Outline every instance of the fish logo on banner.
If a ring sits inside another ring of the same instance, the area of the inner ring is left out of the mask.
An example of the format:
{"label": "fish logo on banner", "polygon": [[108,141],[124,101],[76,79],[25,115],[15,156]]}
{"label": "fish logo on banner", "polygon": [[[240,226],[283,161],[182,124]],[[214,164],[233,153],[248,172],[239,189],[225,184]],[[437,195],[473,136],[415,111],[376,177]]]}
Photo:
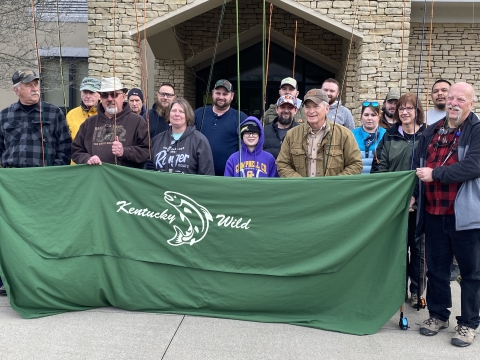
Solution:
{"label": "fish logo on banner", "polygon": [[185,195],[177,192],[169,191],[164,192],[164,200],[173,207],[175,208],[179,215],[181,220],[187,223],[187,228],[185,233],[181,228],[174,224],[175,235],[166,242],[173,246],[179,246],[184,244],[188,244],[192,245],[201,241],[207,234],[209,227],[209,221],[213,222],[213,218],[209,211],[204,207]]}

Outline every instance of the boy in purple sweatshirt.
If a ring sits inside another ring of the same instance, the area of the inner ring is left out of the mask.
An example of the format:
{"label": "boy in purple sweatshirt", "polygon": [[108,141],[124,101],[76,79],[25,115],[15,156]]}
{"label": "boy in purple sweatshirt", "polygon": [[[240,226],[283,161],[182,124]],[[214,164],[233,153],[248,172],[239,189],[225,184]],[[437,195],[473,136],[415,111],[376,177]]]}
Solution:
{"label": "boy in purple sweatshirt", "polygon": [[240,158],[238,151],[230,156],[226,164],[224,176],[237,177],[278,177],[275,159],[270,153],[263,150],[264,138],[264,131],[261,123],[256,117],[250,116],[241,123],[240,132],[242,138],[241,161],[241,166],[239,166]]}

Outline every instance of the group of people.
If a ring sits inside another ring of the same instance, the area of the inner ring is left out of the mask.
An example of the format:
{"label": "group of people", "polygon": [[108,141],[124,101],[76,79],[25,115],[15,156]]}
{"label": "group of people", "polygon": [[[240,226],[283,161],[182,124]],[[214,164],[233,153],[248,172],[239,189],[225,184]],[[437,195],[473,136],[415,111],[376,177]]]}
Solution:
{"label": "group of people", "polygon": [[[230,81],[223,79],[217,80],[212,91],[212,105],[201,107],[194,111],[186,99],[176,96],[174,85],[166,83],[160,86],[153,107],[147,111],[142,91],[138,88],[126,89],[119,78],[84,78],[81,84],[81,104],[65,116],[59,108],[41,100],[38,74],[30,70],[14,72],[12,83],[19,100],[0,112],[0,168],[80,164],[99,165],[107,163],[164,172],[240,177],[314,177],[415,170],[419,180],[412,197],[408,222],[408,246],[411,254],[407,258],[412,306],[417,306],[424,289],[419,273],[425,255],[428,282],[426,299],[430,317],[421,325],[420,333],[429,337],[448,326],[451,302],[450,283],[452,261],[455,256],[461,275],[461,313],[452,343],[457,346],[471,345],[480,321],[480,212],[480,121],[472,111],[475,100],[474,88],[466,83],[451,84],[442,78],[434,83],[431,95],[434,108],[425,113],[415,94],[401,94],[396,89],[389,92],[382,104],[376,100],[362,102],[360,127],[355,128],[352,114],[339,100],[339,83],[334,79],[326,79],[320,89],[310,89],[300,101],[297,81],[292,78],[284,78],[280,84],[278,101],[270,106],[261,120],[230,107],[234,94]],[[425,234],[425,251],[421,251],[419,243]],[[2,285],[0,293],[6,293]]]}

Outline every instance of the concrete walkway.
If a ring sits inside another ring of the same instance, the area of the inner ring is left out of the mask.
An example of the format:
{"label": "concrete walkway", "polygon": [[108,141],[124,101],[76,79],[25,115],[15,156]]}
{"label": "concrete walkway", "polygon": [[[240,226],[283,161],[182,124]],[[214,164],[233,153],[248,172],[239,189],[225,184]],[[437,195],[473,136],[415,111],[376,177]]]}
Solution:
{"label": "concrete walkway", "polygon": [[459,348],[451,345],[450,340],[454,333],[455,317],[460,311],[460,287],[456,282],[452,282],[453,303],[451,325],[434,337],[426,337],[419,334],[419,326],[428,314],[426,309],[417,311],[407,304],[405,314],[408,319],[410,329],[406,331],[400,330],[398,325],[399,317],[398,313],[376,334],[368,336],[356,336],[290,325],[261,323],[200,317],[129,312],[114,308],[102,308],[88,311],[67,313],[38,319],[25,320],[12,310],[6,297],[0,297],[0,359],[157,359],[180,360],[198,359],[202,360],[267,359],[388,359],[477,359],[480,351],[480,339],[467,348]]}

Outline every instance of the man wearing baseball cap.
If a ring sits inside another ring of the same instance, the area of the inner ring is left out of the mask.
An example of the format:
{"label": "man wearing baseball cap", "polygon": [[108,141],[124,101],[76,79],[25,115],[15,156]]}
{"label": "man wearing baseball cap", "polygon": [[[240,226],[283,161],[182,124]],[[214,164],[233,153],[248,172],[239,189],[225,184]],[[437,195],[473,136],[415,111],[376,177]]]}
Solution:
{"label": "man wearing baseball cap", "polygon": [[274,157],[276,159],[280,150],[281,145],[288,130],[298,125],[294,118],[298,111],[296,99],[291,94],[287,94],[280,97],[275,105],[277,116],[273,121],[273,122],[264,127],[265,135],[265,141],[263,146],[264,150],[271,153]]}
{"label": "man wearing baseball cap", "polygon": [[215,176],[223,176],[225,171],[225,165],[231,154],[239,150],[238,132],[239,124],[248,117],[245,113],[241,112],[238,120],[239,112],[230,106],[234,96],[232,85],[227,79],[220,79],[215,84],[212,94],[213,105],[199,108],[195,110],[195,125],[197,130],[206,136],[210,144],[214,160]]}
{"label": "man wearing baseball cap", "polygon": [[[293,78],[289,77],[282,79],[279,91],[279,96],[289,95],[294,96],[296,104],[297,112],[294,118],[297,123],[303,123],[305,118],[304,110],[301,106],[302,102],[298,97],[299,94],[297,81]],[[265,126],[273,122],[277,115],[277,109],[276,104],[271,104],[269,108],[265,113],[263,117],[264,124]]]}
{"label": "man wearing baseball cap", "polygon": [[313,89],[308,91],[304,99],[305,114],[307,122],[291,129],[286,134],[276,161],[279,177],[313,177],[361,174],[363,167],[361,156],[357,143],[351,131],[345,127],[335,124],[328,120],[327,115],[329,108],[329,97],[322,89]]}
{"label": "man wearing baseball cap", "polygon": [[382,114],[380,118],[379,126],[386,129],[390,128],[395,122],[393,118],[393,115],[395,111],[397,103],[400,97],[400,92],[396,89],[392,89],[388,93],[382,106]]}
{"label": "man wearing baseball cap", "polygon": [[137,114],[133,113],[129,105],[125,100],[127,89],[117,77],[102,78],[99,92],[101,100],[97,107],[97,115],[90,117],[82,123],[72,145],[72,160],[78,164],[100,165],[104,163],[116,164],[128,167],[141,168],[149,157],[148,136],[148,129],[145,120]]}
{"label": "man wearing baseball cap", "polygon": [[81,101],[79,106],[69,111],[66,118],[70,131],[72,139],[74,139],[82,123],[89,117],[97,114],[97,107],[100,97],[98,91],[100,88],[100,82],[98,79],[90,77],[85,77],[82,81],[80,87],[80,93]]}
{"label": "man wearing baseball cap", "polygon": [[[66,165],[70,162],[71,140],[63,112],[57,107],[49,103],[41,101],[39,77],[33,70],[19,70],[12,75],[13,89],[18,98],[17,102],[4,109],[0,113],[0,168],[15,168],[60,165]],[[7,292],[0,277],[0,295],[7,295]]]}

